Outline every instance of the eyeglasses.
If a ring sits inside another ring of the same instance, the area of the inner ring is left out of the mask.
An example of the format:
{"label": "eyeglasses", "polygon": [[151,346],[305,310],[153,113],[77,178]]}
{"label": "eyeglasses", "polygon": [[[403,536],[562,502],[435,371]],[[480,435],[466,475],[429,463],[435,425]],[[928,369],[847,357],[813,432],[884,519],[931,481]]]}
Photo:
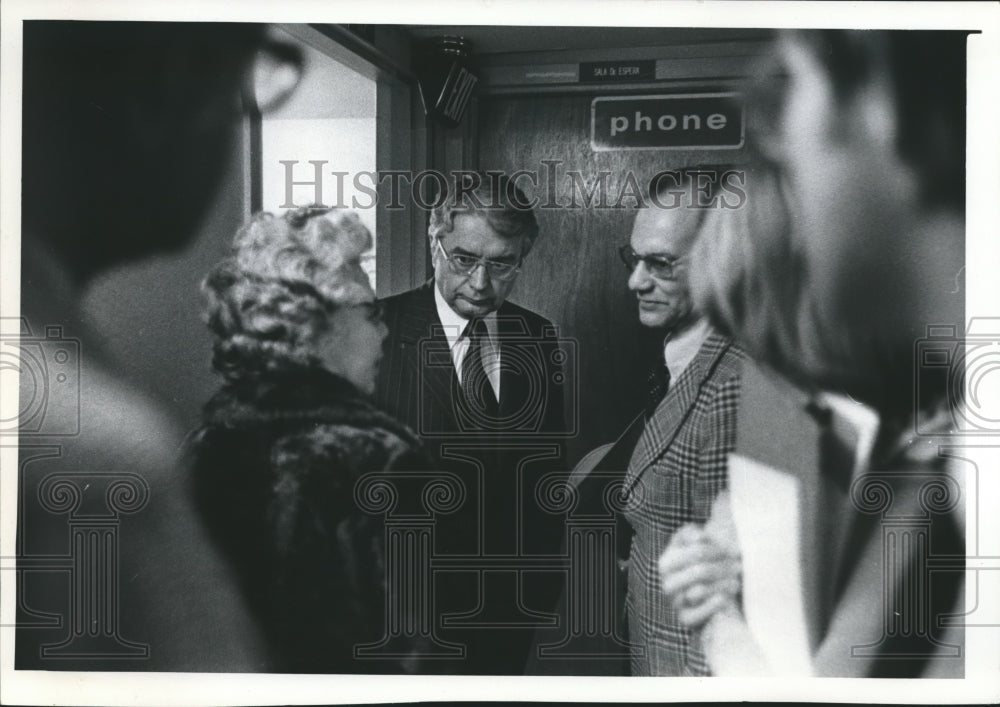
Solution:
{"label": "eyeglasses", "polygon": [[455,274],[470,276],[478,266],[482,265],[491,279],[497,281],[508,281],[514,278],[520,270],[520,263],[512,263],[492,260],[472,255],[457,253],[448,253],[440,242],[440,238],[435,238],[435,243]]}
{"label": "eyeglasses", "polygon": [[633,272],[640,261],[644,263],[648,271],[653,277],[666,280],[674,278],[676,269],[680,262],[680,258],[670,258],[660,255],[651,255],[641,256],[633,250],[631,246],[627,244],[618,249],[619,254],[628,271]]}

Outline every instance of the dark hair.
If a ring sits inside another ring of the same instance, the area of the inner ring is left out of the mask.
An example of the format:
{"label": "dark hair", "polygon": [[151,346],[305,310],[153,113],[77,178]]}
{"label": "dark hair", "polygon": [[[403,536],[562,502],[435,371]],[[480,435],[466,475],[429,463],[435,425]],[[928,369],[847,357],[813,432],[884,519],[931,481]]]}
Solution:
{"label": "dark hair", "polygon": [[[520,188],[506,175],[489,175],[481,173],[458,173],[448,186],[448,192],[442,202],[431,211],[427,235],[432,239],[437,238],[453,229],[454,216],[459,213],[473,213],[481,215],[495,232],[504,238],[524,237],[523,256],[530,251],[539,233],[537,220],[527,198]],[[463,181],[466,176],[471,177],[468,182]]]}
{"label": "dark hair", "polygon": [[233,124],[241,113],[240,93],[245,72],[263,39],[264,25],[219,23],[29,21],[24,23],[23,92],[23,228],[32,238],[44,238],[81,279],[106,266],[153,252],[178,248],[185,244],[213,198],[229,157]]}
{"label": "dark hair", "polygon": [[889,79],[895,100],[898,125],[897,149],[902,159],[915,168],[921,183],[921,199],[925,205],[964,209],[965,193],[966,49],[968,31],[922,30],[865,31],[832,30],[799,31],[829,74],[838,99],[847,100],[877,72],[883,71]]}

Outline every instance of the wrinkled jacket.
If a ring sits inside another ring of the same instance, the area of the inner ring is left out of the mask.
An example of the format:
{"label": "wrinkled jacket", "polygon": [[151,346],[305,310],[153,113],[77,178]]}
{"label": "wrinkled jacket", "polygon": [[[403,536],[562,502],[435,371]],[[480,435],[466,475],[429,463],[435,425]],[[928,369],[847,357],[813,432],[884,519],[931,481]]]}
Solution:
{"label": "wrinkled jacket", "polygon": [[278,374],[270,373],[227,384],[206,404],[204,426],[194,435],[190,451],[199,510],[217,542],[236,567],[243,589],[273,654],[270,670],[281,672],[410,672],[416,668],[413,657],[388,660],[354,660],[354,645],[379,641],[385,632],[384,520],[361,509],[354,500],[354,484],[362,474],[387,470],[416,470],[426,467],[417,439],[407,428],[380,411],[347,381],[323,370],[305,369]]}

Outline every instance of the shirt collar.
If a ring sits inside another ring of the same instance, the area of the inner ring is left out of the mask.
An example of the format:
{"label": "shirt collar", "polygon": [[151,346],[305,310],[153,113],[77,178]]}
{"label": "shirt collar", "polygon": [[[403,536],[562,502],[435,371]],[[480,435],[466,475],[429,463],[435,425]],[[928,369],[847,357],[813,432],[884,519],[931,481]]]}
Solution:
{"label": "shirt collar", "polygon": [[830,411],[832,431],[854,451],[854,464],[851,474],[852,479],[871,466],[876,441],[880,427],[880,418],[874,409],[844,394],[822,391],[813,396],[817,405]]}
{"label": "shirt collar", "polygon": [[[830,411],[834,433],[843,441],[849,441],[849,446],[854,449],[855,463],[852,472],[852,478],[875,465],[905,463],[926,467],[941,457],[939,450],[940,436],[954,436],[954,411],[943,405],[931,410],[921,410],[901,430],[896,431],[881,418],[875,409],[844,394],[822,391],[815,393],[812,399],[817,405]],[[883,443],[878,441],[884,427],[888,435]],[[876,444],[884,448],[877,451]]]}
{"label": "shirt collar", "polygon": [[[437,313],[451,350],[459,341],[464,340],[462,336],[469,320],[455,312],[443,298],[435,281],[432,286]],[[497,317],[495,311],[483,316],[491,342],[495,345],[497,338]]]}
{"label": "shirt collar", "polygon": [[694,358],[711,333],[711,328],[706,318],[701,318],[678,334],[671,333],[666,336],[664,347],[664,361],[670,373],[671,379],[676,381],[680,375]]}

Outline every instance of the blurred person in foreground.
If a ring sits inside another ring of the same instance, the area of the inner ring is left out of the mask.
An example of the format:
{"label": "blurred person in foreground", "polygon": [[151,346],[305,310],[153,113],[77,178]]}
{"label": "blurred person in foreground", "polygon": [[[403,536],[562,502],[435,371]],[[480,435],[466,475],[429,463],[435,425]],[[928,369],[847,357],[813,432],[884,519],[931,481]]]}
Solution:
{"label": "blurred person in foreground", "polygon": [[[21,337],[43,338],[51,327],[78,346],[79,359],[47,361],[79,367],[79,379],[53,380],[43,393],[45,425],[35,432],[21,419],[18,533],[18,603],[15,668],[41,670],[256,670],[260,665],[260,641],[227,568],[212,548],[198,520],[177,462],[184,436],[166,406],[140,381],[123,377],[100,333],[87,322],[79,304],[90,281],[108,269],[155,254],[180,250],[191,242],[222,181],[246,101],[254,100],[242,91],[254,73],[275,105],[295,87],[301,66],[293,48],[265,36],[265,25],[217,23],[26,21],[23,25]],[[103,514],[106,533],[113,526],[115,543],[89,555],[71,542],[78,510],[84,518]],[[27,364],[21,368],[21,400],[40,392]],[[5,353],[19,340],[4,331]],[[97,589],[87,577],[104,578]],[[269,108],[258,94],[257,109]],[[79,423],[60,428],[59,420]]]}
{"label": "blurred person in foreground", "polygon": [[226,382],[206,406],[204,425],[193,438],[194,474],[202,516],[240,575],[244,592],[272,651],[269,670],[281,672],[408,672],[415,667],[412,661],[366,661],[354,659],[354,645],[380,640],[385,630],[386,587],[383,521],[359,508],[355,498],[355,482],[365,473],[393,469],[407,471],[424,467],[418,439],[404,426],[377,409],[371,401],[386,331],[359,256],[371,246],[371,236],[354,213],[306,208],[279,217],[262,213],[236,235],[233,256],[219,263],[205,279],[208,324],[215,337],[213,366]]}
{"label": "blurred person in foreground", "polygon": [[[949,394],[947,376],[920,369],[914,347],[933,325],[964,326],[964,292],[957,285],[964,264],[965,32],[899,32],[793,31],[781,35],[775,50],[783,78],[764,77],[751,97],[751,129],[761,156],[759,171],[748,176],[748,204],[742,212],[716,213],[723,245],[699,249],[695,294],[715,322],[734,335],[761,366],[746,368],[736,451],[730,461],[731,491],[719,498],[707,525],[682,527],[660,559],[662,587],[684,624],[700,629],[713,674],[786,674],[867,677],[962,676],[963,632],[945,615],[962,613],[962,483],[958,469],[921,435],[954,435],[956,396]],[[950,571],[928,571],[930,556],[953,558]]]}

